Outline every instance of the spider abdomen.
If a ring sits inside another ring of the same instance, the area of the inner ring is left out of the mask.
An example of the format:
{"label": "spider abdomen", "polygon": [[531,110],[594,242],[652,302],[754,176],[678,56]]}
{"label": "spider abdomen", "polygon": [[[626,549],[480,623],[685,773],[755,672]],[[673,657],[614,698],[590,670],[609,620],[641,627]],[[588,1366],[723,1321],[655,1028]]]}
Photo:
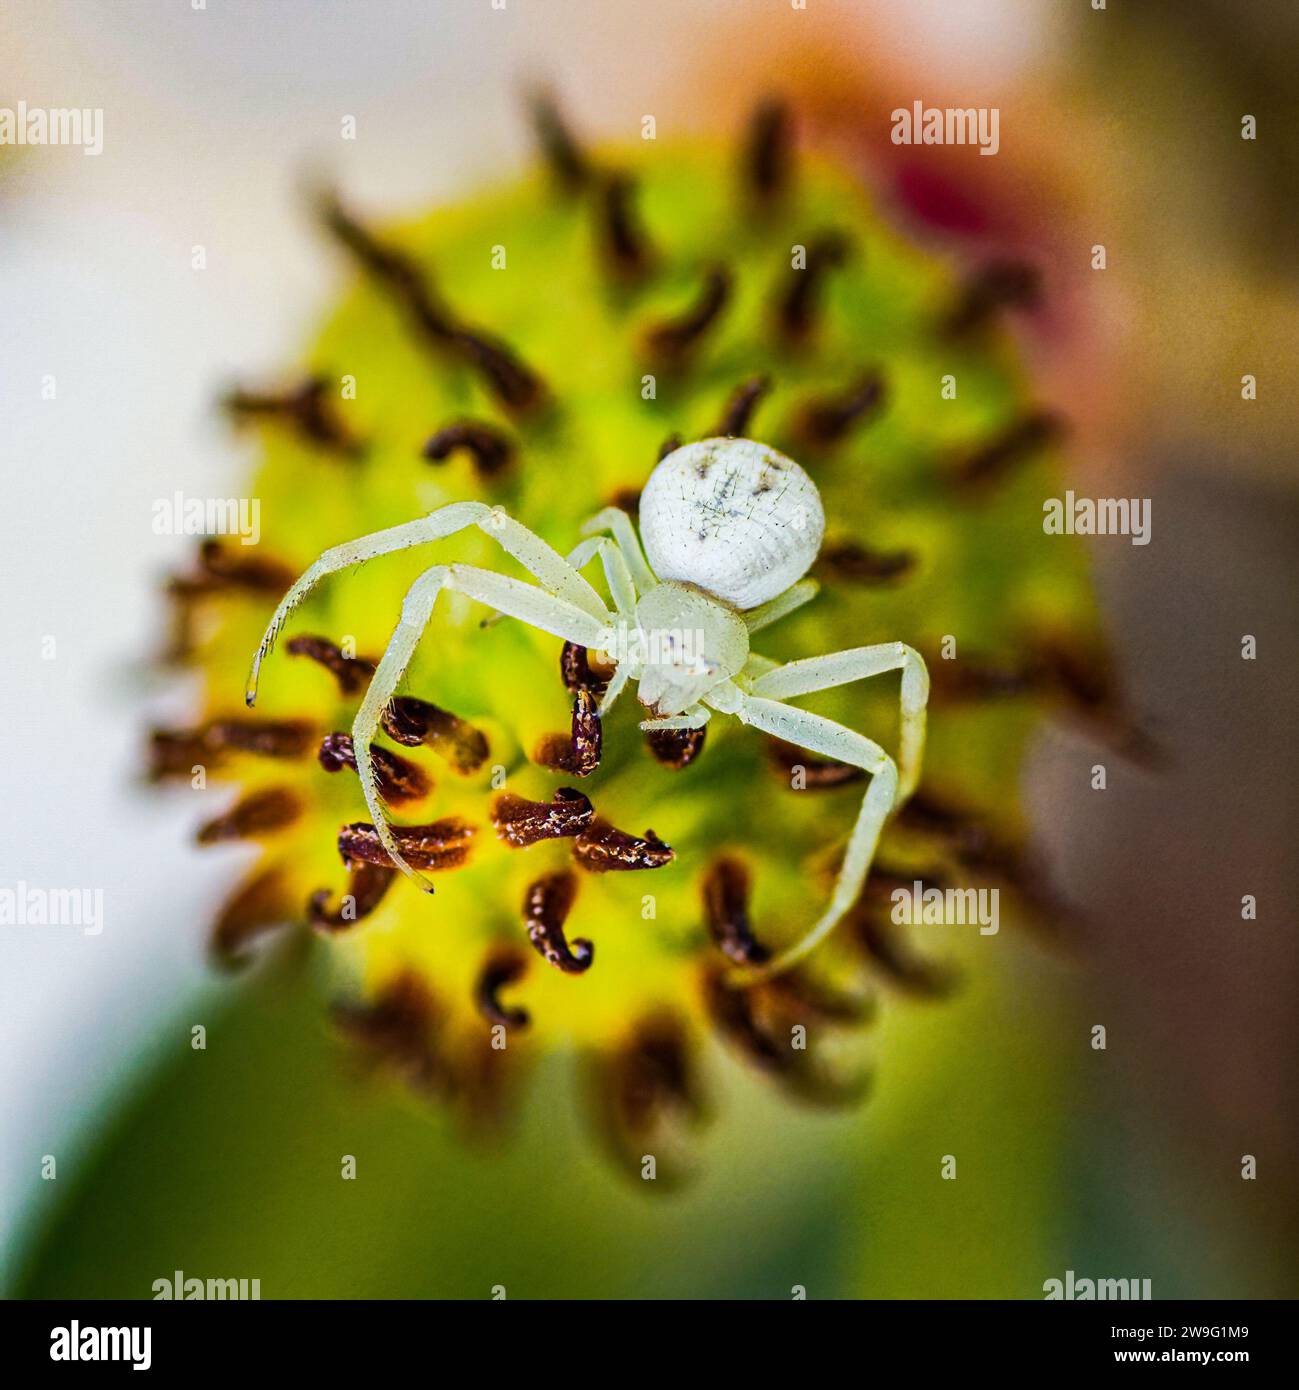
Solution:
{"label": "spider abdomen", "polygon": [[824,531],[824,513],[816,486],[802,467],[774,449],[746,438],[712,438],[683,446],[665,457],[656,467],[642,493],[640,505],[641,538],[650,564],[660,579],[690,583],[742,610],[756,607],[783,592],[804,575],[817,557]]}

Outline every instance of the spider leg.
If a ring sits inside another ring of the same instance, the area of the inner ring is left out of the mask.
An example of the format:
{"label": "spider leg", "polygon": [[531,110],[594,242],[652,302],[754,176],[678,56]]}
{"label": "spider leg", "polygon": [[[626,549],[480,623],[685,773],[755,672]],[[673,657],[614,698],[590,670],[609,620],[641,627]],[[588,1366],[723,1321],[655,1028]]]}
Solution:
{"label": "spider leg", "polygon": [[700,704],[695,704],[679,715],[668,716],[640,721],[639,729],[648,732],[678,730],[690,730],[703,727],[711,717],[711,711]]}
{"label": "spider leg", "polygon": [[755,676],[749,688],[753,695],[779,700],[823,690],[897,670],[902,672],[900,699],[901,725],[898,804],[909,798],[918,783],[924,750],[929,679],[924,661],[916,651],[903,643],[895,642],[855,648],[788,663]]}
{"label": "spider leg", "polygon": [[358,775],[379,839],[395,866],[431,893],[434,885],[404,860],[385,814],[376,779],[370,749],[384,713],[396,692],[442,589],[456,591],[540,629],[570,641],[598,649],[609,639],[608,625],[613,617],[605,611],[603,619],[538,587],[481,568],[460,564],[433,566],[413,581],[404,598],[400,617],[355,718],[352,733]]}
{"label": "spider leg", "polygon": [[255,705],[260,668],[291,613],[325,576],[384,554],[439,540],[475,525],[488,534],[540,581],[544,589],[593,616],[605,615],[605,606],[594,589],[552,547],[502,510],[479,502],[451,503],[421,518],[351,541],[325,551],[293,585],[277,607],[253,659],[245,694],[247,706]]}
{"label": "spider leg", "polygon": [[610,531],[625,560],[637,591],[643,595],[656,586],[658,582],[646,560],[630,516],[619,508],[611,507],[605,509],[582,525],[582,535],[588,536]]}
{"label": "spider leg", "polygon": [[741,675],[751,681],[757,677],[779,668],[782,663],[751,651],[743,669]]}
{"label": "spider leg", "polygon": [[892,759],[872,740],[824,717],[773,700],[744,694],[732,686],[725,699],[724,712],[735,714],[744,724],[812,751],[861,768],[872,776],[854,824],[829,904],[805,935],[761,966],[734,971],[729,979],[737,986],[749,985],[783,973],[818,947],[857,900],[871,864],[884,825],[894,805],[898,789],[898,770]]}
{"label": "spider leg", "polygon": [[775,598],[741,614],[750,634],[764,629],[811,601],[819,593],[820,585],[815,580],[805,579],[796,583]]}
{"label": "spider leg", "polygon": [[609,590],[618,614],[630,621],[634,619],[637,596],[626,558],[616,542],[604,535],[584,539],[567,557],[567,563],[579,572],[596,554],[600,556]]}
{"label": "spider leg", "polygon": [[599,708],[599,713],[602,719],[609,712],[627,684],[630,674],[630,667],[626,660],[618,663],[601,700]]}

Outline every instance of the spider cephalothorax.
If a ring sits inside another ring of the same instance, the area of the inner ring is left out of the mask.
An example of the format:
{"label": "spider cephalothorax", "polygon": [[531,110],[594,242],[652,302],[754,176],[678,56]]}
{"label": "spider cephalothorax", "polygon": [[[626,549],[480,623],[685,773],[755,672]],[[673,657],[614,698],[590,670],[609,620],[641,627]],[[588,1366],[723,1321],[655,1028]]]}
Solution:
{"label": "spider cephalothorax", "polygon": [[[782,665],[749,652],[748,637],[812,599],[817,586],[800,580],[816,558],[825,524],[818,492],[803,468],[774,450],[747,439],[717,438],[679,448],[660,461],[645,487],[640,508],[648,562],[629,515],[616,508],[605,509],[582,528],[589,536],[566,559],[503,510],[476,503],[449,504],[421,519],[330,549],[294,584],[277,609],[255,656],[246,692],[248,706],[255,704],[260,666],[291,612],[322,577],[379,555],[446,538],[472,525],[484,530],[538,580],[536,587],[469,564],[434,565],[408,589],[396,628],[362,702],[351,732],[356,766],[380,842],[394,865],[432,891],[432,885],[404,856],[385,814],[372,746],[441,591],[456,591],[609,660],[613,670],[598,711],[603,718],[630,680],[652,716],[640,725],[647,733],[701,729],[715,709],[760,731],[871,775],[828,907],[808,932],[771,962],[741,972],[743,982],[776,975],[811,951],[857,901],[886,819],[917,785],[923,749],[929,677],[919,653],[899,642],[853,648]],[[785,703],[785,699],[901,670],[901,751],[897,764],[878,744],[845,726]],[[579,572],[598,555],[603,563],[612,610]]]}

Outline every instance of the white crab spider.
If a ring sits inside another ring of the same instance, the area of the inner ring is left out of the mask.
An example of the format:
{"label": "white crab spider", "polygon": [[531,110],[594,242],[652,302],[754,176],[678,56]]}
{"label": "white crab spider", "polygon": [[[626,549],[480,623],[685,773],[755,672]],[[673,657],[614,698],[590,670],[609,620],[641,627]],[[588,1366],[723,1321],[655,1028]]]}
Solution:
{"label": "white crab spider", "polygon": [[[865,770],[871,777],[828,905],[806,934],[764,965],[739,971],[735,981],[748,984],[780,973],[814,950],[858,899],[887,817],[916,789],[923,753],[929,680],[923,659],[900,641],[860,647],[779,665],[750,651],[749,637],[813,598],[818,585],[803,578],[818,554],[825,525],[818,489],[800,465],[765,445],[741,438],[714,438],[683,446],[659,461],[640,498],[640,540],[629,516],[614,507],[601,512],[581,528],[586,537],[566,559],[500,508],[473,501],[445,505],[424,517],[329,549],[299,578],[279,604],[254,658],[246,692],[248,706],[255,704],[259,669],[290,614],[324,576],[392,551],[435,541],[476,525],[539,580],[539,587],[468,564],[437,564],[417,577],[404,598],[401,616],[353,723],[352,738],[360,782],[380,840],[396,866],[431,892],[432,884],[403,860],[379,796],[370,747],[442,590],[454,590],[613,661],[615,668],[599,709],[605,715],[629,680],[649,713],[642,730],[698,729],[715,710],[809,751]],[[790,706],[787,699],[900,669],[901,735],[897,763],[876,742],[827,718]],[[599,555],[614,611],[579,572]]]}

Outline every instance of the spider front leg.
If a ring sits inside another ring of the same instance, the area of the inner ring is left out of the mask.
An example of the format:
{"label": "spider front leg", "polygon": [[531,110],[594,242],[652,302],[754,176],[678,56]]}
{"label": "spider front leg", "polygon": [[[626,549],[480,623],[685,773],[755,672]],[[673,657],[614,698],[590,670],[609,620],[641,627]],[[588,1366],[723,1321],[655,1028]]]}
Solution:
{"label": "spider front leg", "polygon": [[373,768],[370,746],[432,614],[438,594],[444,589],[460,592],[499,611],[566,640],[597,650],[611,641],[612,615],[602,608],[598,617],[571,603],[534,586],[475,566],[455,564],[433,566],[412,583],[403,601],[400,620],[384,652],[354,721],[352,735],[359,779],[379,839],[395,866],[431,893],[434,885],[404,860],[386,817]]}
{"label": "spider front leg", "polygon": [[[773,668],[751,678],[750,694],[729,683],[711,694],[707,702],[757,729],[870,773],[871,780],[852,832],[828,907],[806,935],[762,966],[734,973],[733,982],[743,986],[781,974],[813,951],[856,902],[870,868],[884,824],[894,809],[912,793],[918,780],[923,753],[929,680],[922,658],[905,644],[894,643],[854,649]],[[902,670],[900,770],[879,744],[833,721],[779,702],[771,696],[805,694],[898,669]]]}
{"label": "spider front leg", "polygon": [[643,595],[656,586],[658,582],[645,557],[631,517],[619,508],[609,506],[581,526],[582,535],[590,536],[609,531],[623,557],[637,591]]}
{"label": "spider front leg", "polygon": [[617,613],[627,621],[634,620],[637,596],[626,558],[616,542],[607,536],[593,536],[581,541],[566,558],[566,562],[579,573],[596,555],[600,556],[607,584]]}
{"label": "spider front leg", "polygon": [[424,517],[336,546],[324,552],[296,581],[277,607],[254,657],[244,695],[249,708],[255,704],[261,663],[271,652],[279,634],[291,613],[324,577],[376,557],[448,537],[475,525],[496,541],[538,579],[545,590],[595,617],[607,612],[596,591],[551,546],[499,508],[476,502],[461,502],[442,507]]}
{"label": "spider front leg", "polygon": [[924,751],[929,678],[924,661],[914,649],[902,643],[894,642],[855,648],[787,663],[757,675],[749,687],[751,694],[781,701],[898,670],[902,672],[900,699],[901,728],[900,732],[898,804],[910,797],[918,783]]}
{"label": "spider front leg", "polygon": [[701,704],[694,704],[680,714],[644,720],[639,723],[639,728],[645,732],[668,731],[682,731],[700,729],[711,719],[711,711]]}

